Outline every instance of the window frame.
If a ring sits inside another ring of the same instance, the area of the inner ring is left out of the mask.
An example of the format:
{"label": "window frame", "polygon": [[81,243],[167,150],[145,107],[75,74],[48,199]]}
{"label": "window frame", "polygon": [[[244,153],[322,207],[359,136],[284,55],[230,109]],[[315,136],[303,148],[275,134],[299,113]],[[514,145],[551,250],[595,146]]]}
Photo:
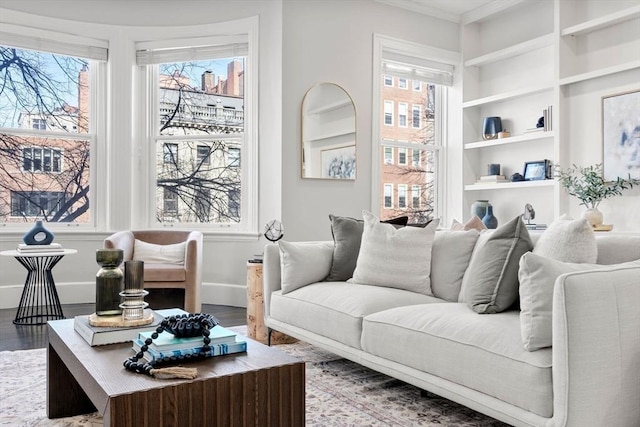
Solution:
{"label": "window frame", "polygon": [[[404,78],[398,78],[398,88],[402,90],[408,90],[408,85],[409,87],[408,80],[409,79]],[[405,82],[404,83],[404,84],[401,83]]]}
{"label": "window frame", "polygon": [[398,184],[398,209],[407,209],[408,207],[407,199],[408,191],[408,185],[406,184]]}
{"label": "window frame", "polygon": [[400,147],[397,149],[398,155],[398,160],[397,164],[403,166],[407,166],[408,164],[408,148],[404,147]]}
{"label": "window frame", "polygon": [[[384,209],[394,209],[393,198],[394,200],[394,184],[390,183],[385,183],[383,184],[384,204]],[[387,196],[387,189],[389,189],[390,194]],[[387,207],[387,198],[389,199],[389,204]]]}
{"label": "window frame", "polygon": [[[394,77],[389,75],[385,75],[384,78],[384,85],[387,87],[393,87],[394,85]],[[390,80],[390,83],[387,83],[387,78],[391,79]]]}
{"label": "window frame", "polygon": [[408,126],[408,103],[404,102],[398,102],[398,127],[403,128],[407,128]]}
{"label": "window frame", "polygon": [[[422,123],[422,106],[418,104],[414,104],[412,105],[411,116],[411,127],[419,129]],[[418,119],[416,122],[416,110],[417,112]]]}
{"label": "window frame", "polygon": [[[395,105],[394,101],[384,100],[384,109],[383,114],[384,118],[383,118],[385,127],[386,126],[394,126],[394,113]],[[389,109],[386,107],[390,107]]]}
{"label": "window frame", "polygon": [[[421,192],[422,194],[421,186],[416,184],[413,184],[411,188],[411,207],[415,209],[415,208],[419,208],[422,206],[421,199]],[[418,202],[416,205],[416,197]],[[417,187],[417,192],[416,190]]]}
{"label": "window frame", "polygon": [[[383,146],[384,154],[384,164],[387,165],[393,165],[394,163],[394,147],[388,146]],[[389,154],[387,157],[387,150],[389,150]]]}

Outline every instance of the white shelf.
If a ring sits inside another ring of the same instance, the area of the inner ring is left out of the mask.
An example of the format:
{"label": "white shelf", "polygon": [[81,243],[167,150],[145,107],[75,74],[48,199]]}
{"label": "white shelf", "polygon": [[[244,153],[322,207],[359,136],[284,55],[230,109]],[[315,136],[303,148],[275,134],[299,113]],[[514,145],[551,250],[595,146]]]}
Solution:
{"label": "white shelf", "polygon": [[466,191],[493,190],[501,190],[519,188],[544,187],[553,186],[556,181],[550,179],[548,180],[526,181],[513,182],[499,183],[485,183],[465,185],[464,190]]}
{"label": "white shelf", "polygon": [[541,85],[527,87],[520,89],[480,98],[464,102],[462,103],[463,108],[467,108],[479,106],[502,101],[510,99],[552,90],[554,86],[547,84]]}
{"label": "white shelf", "polygon": [[561,86],[597,78],[621,72],[634,69],[640,68],[640,60],[636,60],[600,69],[571,76],[560,79],[559,83]]}
{"label": "white shelf", "polygon": [[520,5],[525,4],[525,0],[502,0],[501,2],[493,1],[486,4],[481,7],[478,7],[468,12],[464,13],[461,17],[461,25],[467,25],[476,22],[480,22],[486,19]]}
{"label": "white shelf", "polygon": [[352,105],[351,99],[346,99],[340,101],[325,105],[309,111],[305,114],[311,115],[320,114],[328,112]]}
{"label": "white shelf", "polygon": [[491,140],[473,142],[464,144],[464,150],[482,148],[507,144],[519,143],[524,142],[535,140],[546,139],[552,139],[556,134],[552,131],[539,131],[510,137],[506,138],[502,138]]}
{"label": "white shelf", "polygon": [[585,34],[611,26],[623,22],[640,17],[640,5],[632,6],[632,7],[603,16],[566,28],[561,31],[561,36],[576,36]]}
{"label": "white shelf", "polygon": [[355,132],[354,131],[348,132],[347,132],[338,131],[330,133],[322,134],[316,137],[310,138],[307,140],[310,142],[319,141],[337,137],[355,134]]}
{"label": "white shelf", "polygon": [[479,66],[488,64],[531,52],[531,51],[552,45],[554,41],[554,34],[552,33],[533,39],[496,51],[465,61],[464,66]]}

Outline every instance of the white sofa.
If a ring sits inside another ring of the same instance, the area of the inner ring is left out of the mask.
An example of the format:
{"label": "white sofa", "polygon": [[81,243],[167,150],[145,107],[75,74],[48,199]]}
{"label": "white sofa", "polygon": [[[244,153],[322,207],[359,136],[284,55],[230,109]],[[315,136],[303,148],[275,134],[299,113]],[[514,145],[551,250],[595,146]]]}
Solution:
{"label": "white sofa", "polygon": [[[618,268],[562,274],[553,285],[552,346],[534,351],[524,350],[518,309],[495,314],[477,314],[465,304],[400,289],[343,282],[323,282],[313,283],[283,294],[281,290],[281,267],[279,245],[266,245],[264,256],[264,277],[265,323],[271,329],[280,331],[368,367],[444,397],[495,418],[516,426],[640,426],[640,267]],[[597,238],[598,264],[615,264],[640,259],[640,235],[602,235]],[[308,242],[308,260],[315,265],[330,265],[334,242]],[[441,232],[437,231],[433,245],[431,279],[449,267],[446,262],[437,262]]]}

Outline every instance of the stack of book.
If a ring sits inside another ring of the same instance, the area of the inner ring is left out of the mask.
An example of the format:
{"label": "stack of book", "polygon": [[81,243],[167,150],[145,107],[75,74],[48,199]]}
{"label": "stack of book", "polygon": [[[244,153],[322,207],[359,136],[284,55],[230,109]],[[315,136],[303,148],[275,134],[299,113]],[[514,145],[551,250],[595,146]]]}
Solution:
{"label": "stack of book", "polygon": [[[164,331],[148,346],[148,350],[144,353],[143,360],[149,362],[170,357],[177,357],[186,355],[199,354],[204,344],[202,336],[182,338],[179,338],[168,332]],[[235,353],[245,352],[247,348],[247,342],[242,340],[233,332],[219,325],[214,327],[210,331],[210,350],[206,353],[206,357],[216,356]],[[146,340],[151,337],[153,331],[139,333],[137,339],[133,340],[132,350],[136,353],[140,351]]]}
{"label": "stack of book", "polygon": [[475,183],[477,184],[481,184],[500,183],[505,183],[510,181],[503,175],[483,175],[485,176],[480,176],[479,180]]}
{"label": "stack of book", "polygon": [[17,251],[24,254],[33,253],[59,253],[64,252],[63,247],[58,243],[52,243],[47,245],[35,245],[19,244],[17,247]]}

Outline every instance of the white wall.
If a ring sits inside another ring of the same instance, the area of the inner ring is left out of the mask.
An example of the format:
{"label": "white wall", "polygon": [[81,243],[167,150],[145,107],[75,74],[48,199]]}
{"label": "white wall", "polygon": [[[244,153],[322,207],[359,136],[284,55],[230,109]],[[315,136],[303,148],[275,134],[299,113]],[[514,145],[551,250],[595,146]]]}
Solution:
{"label": "white wall", "polygon": [[[233,1],[208,1],[184,0],[179,2],[121,1],[99,0],[93,1],[69,0],[55,1],[23,1],[3,0],[0,21],[70,33],[82,34],[109,41],[112,46],[130,47],[129,52],[110,58],[125,63],[134,59],[133,41],[143,35],[198,30],[197,26],[257,16],[259,20],[259,185],[260,189],[259,212],[259,225],[270,219],[281,217],[280,191],[281,185],[281,80],[282,4],[280,0]],[[123,212],[115,209],[109,219],[110,229],[99,233],[56,232],[56,241],[68,248],[78,249],[78,254],[64,258],[53,271],[62,303],[86,302],[95,301],[95,274],[99,268],[95,262],[95,249],[102,247],[102,240],[114,230],[136,227],[135,220],[131,220],[131,205],[141,196],[129,185],[136,166],[131,159],[135,158],[130,141],[134,140],[136,106],[131,103],[131,89],[136,83],[129,72],[111,76],[118,82],[108,88],[108,113],[119,126],[109,128],[109,144],[118,147],[115,154],[119,169],[99,179],[108,181],[112,189],[110,203],[118,202]],[[203,279],[203,300],[208,303],[244,306],[246,302],[246,261],[262,251],[266,239],[257,237],[248,241],[218,241],[205,236]],[[26,271],[12,257],[0,257],[0,307],[17,307]],[[0,250],[14,249],[29,226],[18,232],[0,231]]]}
{"label": "white wall", "polygon": [[[371,209],[371,148],[378,145],[371,141],[373,33],[453,51],[459,51],[458,28],[456,24],[366,0],[309,0],[303,1],[285,0],[283,7],[283,68],[282,207],[285,240],[331,240],[330,225],[328,215],[333,214],[360,218],[363,209]],[[357,136],[357,179],[353,181],[335,181],[302,179],[300,170],[301,140],[300,108],[304,95],[309,88],[319,82],[333,82],[344,88],[353,98],[356,110]]]}

